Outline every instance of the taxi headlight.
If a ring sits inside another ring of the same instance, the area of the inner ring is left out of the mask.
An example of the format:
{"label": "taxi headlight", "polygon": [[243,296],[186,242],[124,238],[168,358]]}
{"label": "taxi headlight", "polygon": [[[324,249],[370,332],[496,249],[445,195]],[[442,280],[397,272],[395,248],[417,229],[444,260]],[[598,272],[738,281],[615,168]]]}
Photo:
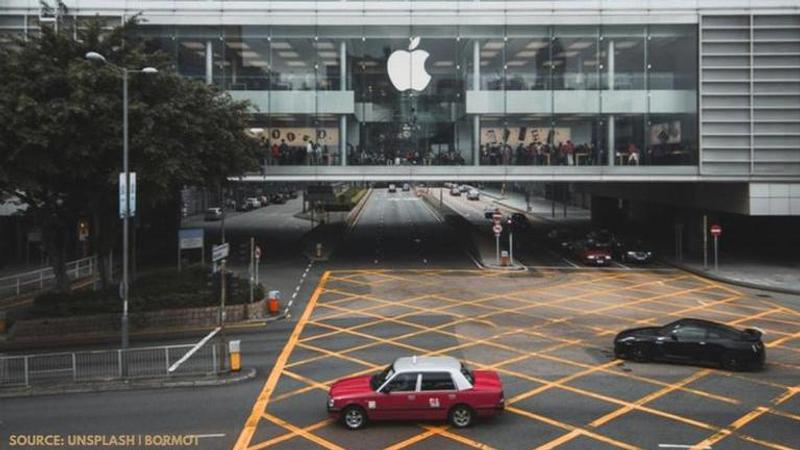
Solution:
{"label": "taxi headlight", "polygon": [[590,259],[595,259],[595,256],[593,255],[588,255],[587,258]]}

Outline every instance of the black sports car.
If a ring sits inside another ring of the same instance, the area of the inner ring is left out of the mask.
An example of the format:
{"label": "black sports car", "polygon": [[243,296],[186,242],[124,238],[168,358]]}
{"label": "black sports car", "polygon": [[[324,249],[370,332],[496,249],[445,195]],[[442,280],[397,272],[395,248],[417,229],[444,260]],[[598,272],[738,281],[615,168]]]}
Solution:
{"label": "black sports car", "polygon": [[640,239],[627,239],[623,241],[615,241],[614,250],[614,257],[619,260],[626,263],[633,263],[646,264],[652,262],[655,256],[652,248],[648,246]]}
{"label": "black sports car", "polygon": [[762,367],[765,360],[765,347],[761,340],[762,332],[755,329],[738,330],[728,326],[705,320],[688,318],[678,320],[661,327],[647,327],[631,329],[620,332],[614,339],[614,352],[617,357],[639,361],[660,360],[695,363],[709,363],[718,364],[727,369],[732,370],[757,369]]}

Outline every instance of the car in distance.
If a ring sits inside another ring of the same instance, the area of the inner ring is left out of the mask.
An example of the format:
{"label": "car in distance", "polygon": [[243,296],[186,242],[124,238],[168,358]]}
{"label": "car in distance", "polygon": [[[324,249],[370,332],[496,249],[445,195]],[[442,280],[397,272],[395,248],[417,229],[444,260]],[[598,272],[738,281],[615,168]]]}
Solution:
{"label": "car in distance", "polygon": [[450,195],[453,196],[460,196],[461,194],[461,192],[458,187],[452,187],[450,190]]}
{"label": "car in distance", "polygon": [[628,358],[641,362],[657,360],[703,364],[717,364],[729,370],[757,369],[763,367],[766,355],[765,348],[761,338],[763,333],[759,330],[751,328],[739,330],[726,325],[699,319],[684,318],[660,327],[647,327],[624,330],[614,337],[614,352],[616,356],[624,359]]}
{"label": "car in distance", "polygon": [[476,189],[470,189],[467,194],[467,199],[470,200],[479,200],[480,198],[480,194],[478,190]]}
{"label": "car in distance", "polygon": [[393,193],[396,192],[396,185],[392,183],[388,185],[388,191],[389,193]]}
{"label": "car in distance", "polygon": [[623,262],[630,263],[646,264],[652,262],[655,256],[652,248],[644,244],[642,240],[636,239],[627,239],[620,241],[615,241],[614,248],[614,257]]}
{"label": "car in distance", "polygon": [[575,257],[584,264],[589,265],[597,265],[595,266],[607,265],[611,262],[612,256],[611,248],[589,241],[578,241],[573,244],[572,250]]}
{"label": "car in distance", "polygon": [[330,418],[340,420],[345,427],[354,430],[362,428],[369,421],[394,420],[448,420],[454,427],[463,428],[471,425],[477,417],[490,417],[503,411],[505,403],[502,383],[496,372],[487,370],[469,370],[457,359],[445,356],[427,357],[400,357],[379,374],[358,376],[339,380],[332,385],[329,391],[327,407]]}
{"label": "car in distance", "polygon": [[526,215],[522,213],[511,213],[511,219],[513,223],[515,228],[519,230],[526,230],[530,228],[530,223]]}
{"label": "car in distance", "polygon": [[410,191],[410,184],[408,183],[404,183],[401,190],[405,192]]}
{"label": "car in distance", "polygon": [[252,210],[257,209],[261,207],[261,204],[259,200],[255,197],[249,197],[245,199],[246,210]]}
{"label": "car in distance", "polygon": [[469,185],[464,184],[459,187],[460,192],[464,193],[468,192],[471,188]]}
{"label": "car in distance", "polygon": [[205,212],[204,217],[204,221],[212,221],[221,220],[224,214],[221,208],[217,207],[208,208]]}

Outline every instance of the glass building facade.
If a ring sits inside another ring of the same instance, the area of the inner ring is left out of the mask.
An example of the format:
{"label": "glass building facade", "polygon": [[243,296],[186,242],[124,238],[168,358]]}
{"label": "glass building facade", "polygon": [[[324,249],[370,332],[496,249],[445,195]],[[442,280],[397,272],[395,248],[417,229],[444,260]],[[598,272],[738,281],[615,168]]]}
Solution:
{"label": "glass building facade", "polygon": [[452,26],[178,26],[143,26],[140,33],[152,46],[168,54],[178,74],[214,84],[256,104],[251,131],[266,142],[266,164],[379,165],[396,164],[439,165],[460,164],[513,165],[697,165],[698,143],[697,107],[698,61],[697,24],[674,25]]}

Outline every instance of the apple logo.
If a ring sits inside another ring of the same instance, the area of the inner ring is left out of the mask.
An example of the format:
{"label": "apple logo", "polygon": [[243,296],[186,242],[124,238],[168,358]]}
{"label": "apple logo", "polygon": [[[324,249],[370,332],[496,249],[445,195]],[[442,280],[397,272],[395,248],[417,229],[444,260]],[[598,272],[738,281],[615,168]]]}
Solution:
{"label": "apple logo", "polygon": [[431,80],[431,76],[426,72],[425,63],[430,54],[424,50],[413,50],[419,45],[420,37],[415,37],[411,39],[408,51],[402,50],[398,50],[392,53],[387,62],[387,69],[390,80],[396,89],[401,92],[410,89],[421,91],[425,89]]}

